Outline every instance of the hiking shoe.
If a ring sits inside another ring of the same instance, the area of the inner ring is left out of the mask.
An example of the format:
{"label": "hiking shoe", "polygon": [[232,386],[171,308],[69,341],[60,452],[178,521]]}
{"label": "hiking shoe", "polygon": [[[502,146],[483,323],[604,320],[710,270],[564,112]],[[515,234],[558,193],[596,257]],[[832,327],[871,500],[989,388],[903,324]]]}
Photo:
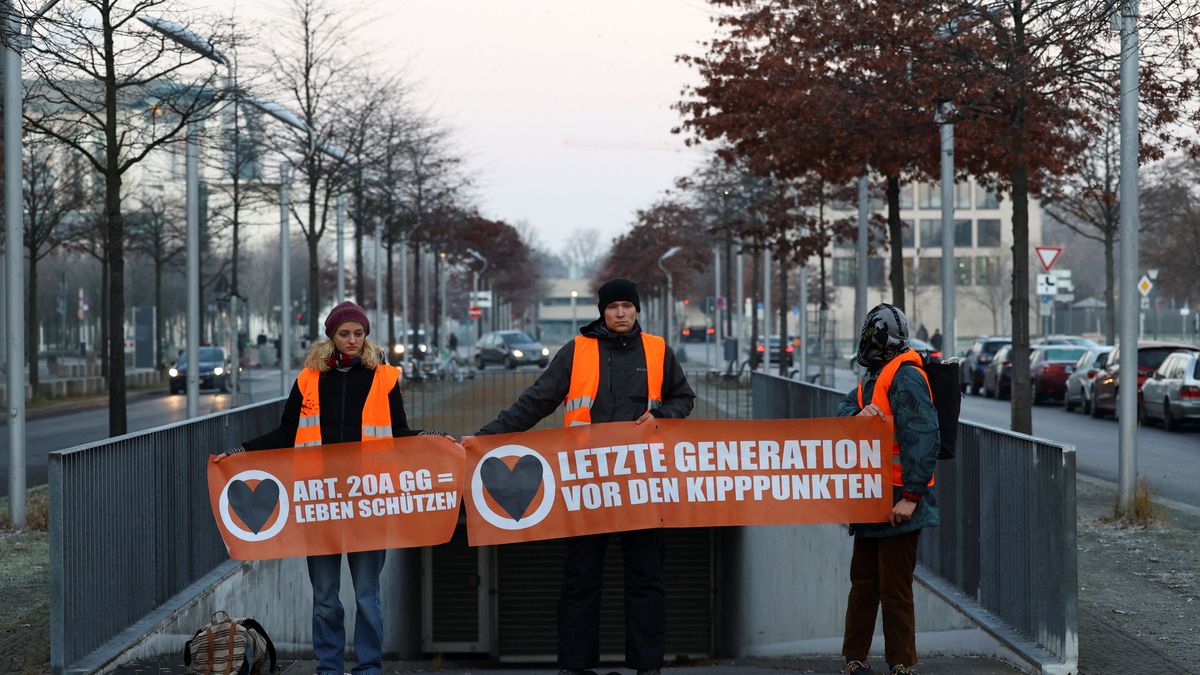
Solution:
{"label": "hiking shoe", "polygon": [[873,675],[874,671],[867,662],[859,660],[851,660],[846,663],[843,673],[850,675]]}
{"label": "hiking shoe", "polygon": [[891,675],[919,675],[916,670],[909,666],[901,664],[891,667]]}

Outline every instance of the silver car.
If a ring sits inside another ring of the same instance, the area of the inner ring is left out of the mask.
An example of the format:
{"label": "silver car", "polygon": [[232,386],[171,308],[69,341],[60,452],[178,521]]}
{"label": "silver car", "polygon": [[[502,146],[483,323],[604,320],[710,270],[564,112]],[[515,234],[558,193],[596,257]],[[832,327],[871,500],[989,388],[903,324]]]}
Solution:
{"label": "silver car", "polygon": [[1110,346],[1097,346],[1090,349],[1080,357],[1066,383],[1066,390],[1064,396],[1064,407],[1069,412],[1074,411],[1078,405],[1084,414],[1090,414],[1092,402],[1092,387],[1096,374],[1105,367],[1109,355],[1114,348]]}
{"label": "silver car", "polygon": [[1175,430],[1185,421],[1200,421],[1200,353],[1192,351],[1177,351],[1168,356],[1154,373],[1143,385],[1141,405],[1139,409],[1140,419],[1145,423],[1161,419],[1166,430]]}

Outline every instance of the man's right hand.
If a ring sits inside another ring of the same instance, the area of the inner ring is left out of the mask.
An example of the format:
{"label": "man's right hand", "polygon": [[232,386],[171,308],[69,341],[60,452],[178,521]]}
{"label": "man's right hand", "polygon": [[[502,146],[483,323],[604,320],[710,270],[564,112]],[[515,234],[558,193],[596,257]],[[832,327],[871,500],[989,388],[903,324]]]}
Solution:
{"label": "man's right hand", "polygon": [[882,420],[886,419],[886,418],[882,410],[874,404],[869,404],[859,412],[857,416],[877,416]]}

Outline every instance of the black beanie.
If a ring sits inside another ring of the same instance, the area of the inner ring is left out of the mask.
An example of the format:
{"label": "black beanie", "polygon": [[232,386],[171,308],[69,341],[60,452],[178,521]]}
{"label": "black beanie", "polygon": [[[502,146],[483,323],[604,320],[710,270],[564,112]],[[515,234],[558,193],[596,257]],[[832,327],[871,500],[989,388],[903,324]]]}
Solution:
{"label": "black beanie", "polygon": [[615,278],[602,285],[598,291],[598,307],[602,316],[606,307],[611,303],[619,301],[630,301],[640,314],[640,302],[636,284],[627,278]]}

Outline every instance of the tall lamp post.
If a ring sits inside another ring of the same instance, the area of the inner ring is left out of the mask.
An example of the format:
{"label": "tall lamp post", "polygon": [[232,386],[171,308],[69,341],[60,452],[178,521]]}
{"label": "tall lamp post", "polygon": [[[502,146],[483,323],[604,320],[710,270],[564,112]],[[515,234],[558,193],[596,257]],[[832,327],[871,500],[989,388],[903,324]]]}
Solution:
{"label": "tall lamp post", "polygon": [[667,278],[666,305],[664,313],[664,330],[665,336],[669,341],[673,339],[674,311],[673,288],[673,280],[670,272],[663,263],[683,249],[679,246],[673,246],[660,256],[657,263]]}
{"label": "tall lamp post", "polygon": [[571,293],[571,335],[573,339],[578,330],[577,325],[577,299],[579,294],[577,290],[572,290]]}
{"label": "tall lamp post", "polygon": [[[473,293],[474,301],[478,303],[479,293],[479,281],[481,276],[485,273],[488,266],[488,262],[487,258],[477,251],[470,248],[466,251],[483,265],[479,270],[473,271]],[[476,323],[476,340],[480,339],[482,335],[482,313],[479,318],[475,319]]]}
{"label": "tall lamp post", "polygon": [[22,31],[22,22],[30,28],[59,1],[50,0],[26,21],[18,16],[15,0],[5,4],[7,19],[4,26],[6,34],[3,64],[3,84],[4,119],[3,142],[4,179],[6,254],[7,365],[8,369],[7,387],[9,460],[8,501],[10,519],[15,526],[24,526],[26,521],[25,401],[25,344],[23,252],[24,207],[23,200],[22,127],[23,105],[21,51],[29,40],[29,33]]}

